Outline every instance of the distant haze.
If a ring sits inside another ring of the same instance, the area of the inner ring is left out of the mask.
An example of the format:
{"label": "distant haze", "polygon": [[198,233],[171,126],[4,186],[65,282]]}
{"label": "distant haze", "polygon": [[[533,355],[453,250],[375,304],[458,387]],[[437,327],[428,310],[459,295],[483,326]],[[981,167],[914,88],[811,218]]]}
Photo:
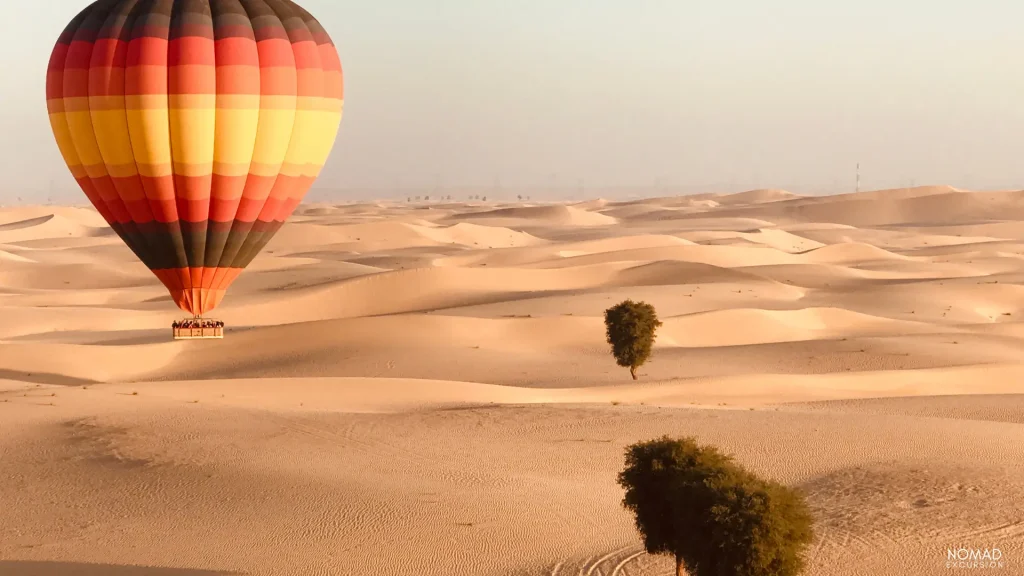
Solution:
{"label": "distant haze", "polygon": [[[848,192],[855,187],[855,165],[861,163],[863,189],[940,183],[966,188],[1024,188],[1024,36],[1019,33],[1024,4],[999,0],[952,2],[916,0],[863,0],[856,2],[721,0],[526,0],[514,3],[473,0],[299,0],[325,26],[338,45],[346,75],[346,107],[337,144],[312,196],[394,196],[404,190],[441,191],[475,187],[514,197],[517,189],[613,197],[623,186],[656,194],[666,191],[730,191],[770,187],[805,193]],[[83,199],[60,157],[48,126],[44,94],[45,70],[51,47],[63,27],[88,2],[81,0],[5,3],[0,29],[0,61],[3,71],[0,146],[3,180],[0,202]]]}

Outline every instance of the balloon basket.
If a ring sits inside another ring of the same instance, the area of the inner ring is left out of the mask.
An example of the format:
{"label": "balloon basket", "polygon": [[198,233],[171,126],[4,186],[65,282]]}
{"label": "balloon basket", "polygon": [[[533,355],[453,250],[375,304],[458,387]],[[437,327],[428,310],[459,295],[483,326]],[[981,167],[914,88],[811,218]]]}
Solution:
{"label": "balloon basket", "polygon": [[190,318],[172,323],[172,332],[174,340],[191,340],[214,339],[222,339],[224,334],[224,323],[218,320],[198,318]]}

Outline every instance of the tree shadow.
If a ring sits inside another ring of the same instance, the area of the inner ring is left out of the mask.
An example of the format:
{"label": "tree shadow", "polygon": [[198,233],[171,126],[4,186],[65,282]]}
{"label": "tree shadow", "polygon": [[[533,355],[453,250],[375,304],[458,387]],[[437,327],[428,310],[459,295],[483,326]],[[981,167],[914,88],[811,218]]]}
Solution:
{"label": "tree shadow", "polygon": [[231,575],[240,576],[244,573],[174,568],[77,563],[37,561],[0,561],[0,576],[227,576]]}

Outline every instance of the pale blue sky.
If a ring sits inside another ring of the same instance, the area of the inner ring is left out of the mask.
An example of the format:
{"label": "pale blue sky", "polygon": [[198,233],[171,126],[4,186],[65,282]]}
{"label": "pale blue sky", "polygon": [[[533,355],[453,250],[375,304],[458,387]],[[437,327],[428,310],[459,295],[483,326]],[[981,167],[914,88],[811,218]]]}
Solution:
{"label": "pale blue sky", "polygon": [[[841,3],[806,0],[522,0],[514,3],[479,0],[304,0],[299,2],[321,21],[337,42],[346,74],[346,110],[338,140],[317,188],[377,188],[443,185],[574,186],[582,179],[588,187],[661,184],[713,189],[783,187],[802,192],[844,191],[853,188],[855,162],[862,162],[863,188],[944,182],[967,188],[1024,187],[1024,54],[1024,3],[1008,0],[861,0]],[[0,33],[0,62],[3,68],[0,147],[5,186],[0,192],[0,204],[15,195],[42,199],[51,185],[68,192],[75,186],[60,158],[47,123],[43,90],[46,63],[55,37],[85,0],[43,0],[5,4]]]}

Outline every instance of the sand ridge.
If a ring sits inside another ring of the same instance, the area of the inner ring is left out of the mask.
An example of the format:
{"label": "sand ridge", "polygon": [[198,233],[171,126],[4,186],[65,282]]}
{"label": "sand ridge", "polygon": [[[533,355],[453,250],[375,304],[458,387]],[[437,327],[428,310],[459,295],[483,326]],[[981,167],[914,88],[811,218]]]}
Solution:
{"label": "sand ridge", "polygon": [[[620,201],[601,199],[571,204],[475,202],[381,202],[303,205],[234,285],[214,315],[228,323],[223,342],[171,342],[168,325],[180,316],[162,287],[91,209],[53,206],[0,208],[0,455],[6,480],[0,484],[0,574],[166,576],[221,574],[613,575],[670,574],[669,562],[644,554],[615,482],[626,444],[664,434],[691,434],[725,449],[748,467],[806,491],[819,528],[807,573],[816,576],[965,573],[945,568],[946,546],[1001,547],[1009,574],[1024,573],[1024,345],[1024,192],[972,192],[937,186],[820,197],[771,190]],[[608,355],[601,314],[625,297],[652,302],[664,323],[652,357],[636,383]]]}

